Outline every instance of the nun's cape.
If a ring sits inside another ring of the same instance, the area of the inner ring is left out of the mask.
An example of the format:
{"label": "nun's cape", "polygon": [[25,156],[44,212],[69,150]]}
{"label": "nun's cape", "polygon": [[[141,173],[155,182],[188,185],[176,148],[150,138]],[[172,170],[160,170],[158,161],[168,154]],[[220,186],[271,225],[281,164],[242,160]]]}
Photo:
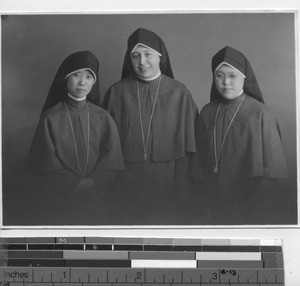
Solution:
{"label": "nun's cape", "polygon": [[[252,69],[249,62],[243,54],[236,50],[230,47],[225,47],[216,54],[212,60],[212,70],[213,76],[217,67],[223,63],[227,63],[242,72],[246,76],[243,89],[244,93],[238,97],[232,100],[225,100],[218,92],[213,81],[210,97],[212,101],[203,107],[200,113],[197,130],[197,154],[193,170],[193,174],[198,178],[204,181],[216,181],[220,183],[232,183],[255,177],[274,178],[284,178],[288,177],[287,166],[282,144],[282,140],[278,123],[273,113],[265,106],[259,87]],[[220,151],[220,146],[229,123],[243,98],[245,98],[227,134],[218,164],[219,170],[217,174],[212,173],[215,166],[215,150],[213,136],[214,123],[216,114],[219,104],[221,104],[216,123],[216,150],[218,155]]]}
{"label": "nun's cape", "polygon": [[[83,51],[72,54],[65,59],[59,68],[49,91],[33,140],[28,159],[27,166],[34,174],[41,174],[57,172],[70,174],[79,177],[95,177],[96,182],[98,179],[96,175],[97,171],[106,170],[106,171],[123,169],[123,162],[118,133],[117,129],[110,115],[103,109],[99,106],[100,102],[98,68],[99,64],[97,59],[90,51]],[[71,99],[67,96],[66,76],[80,69],[89,69],[96,77],[96,81],[91,91],[87,97],[87,101],[78,102]],[[70,115],[74,131],[75,138],[77,145],[79,159],[81,163],[81,173],[79,170],[72,131],[66,108],[67,107]],[[89,142],[89,153],[87,169],[84,175],[85,164],[87,155],[88,140]],[[89,110],[89,129],[88,126],[88,108]]]}

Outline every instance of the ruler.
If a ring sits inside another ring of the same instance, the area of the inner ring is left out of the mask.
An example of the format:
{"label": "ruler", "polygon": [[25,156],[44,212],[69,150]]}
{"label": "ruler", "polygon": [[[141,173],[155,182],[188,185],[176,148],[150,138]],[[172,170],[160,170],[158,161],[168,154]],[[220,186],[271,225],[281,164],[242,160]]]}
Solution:
{"label": "ruler", "polygon": [[141,285],[162,285],[166,286],[177,285],[224,286],[234,285],[239,286],[279,286],[284,285],[284,268],[282,246],[282,241],[275,239],[262,240],[234,239],[197,239],[165,238],[137,238],[119,237],[115,238],[103,237],[58,237],[30,238],[8,238],[0,240],[0,286],[40,285],[45,286],[74,285],[78,286],[105,285],[110,286]]}

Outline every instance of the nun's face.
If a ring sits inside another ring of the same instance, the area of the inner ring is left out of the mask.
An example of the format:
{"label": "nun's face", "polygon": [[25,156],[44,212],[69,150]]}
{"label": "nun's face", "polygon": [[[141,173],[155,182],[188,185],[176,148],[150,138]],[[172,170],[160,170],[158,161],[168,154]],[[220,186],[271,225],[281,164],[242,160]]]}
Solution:
{"label": "nun's face", "polygon": [[243,88],[244,82],[244,78],[242,74],[236,70],[226,65],[222,65],[222,66],[217,69],[219,70],[216,70],[214,75],[216,87],[219,92],[224,98],[229,100],[233,99],[238,96],[239,96]]}
{"label": "nun's face", "polygon": [[159,74],[160,69],[159,65],[160,61],[160,56],[153,50],[143,46],[138,45],[135,49],[131,54],[131,60],[133,68],[136,74],[141,78],[146,80],[154,77]]}
{"label": "nun's face", "polygon": [[67,79],[67,87],[70,94],[75,97],[80,99],[84,98],[88,95],[92,88],[94,83],[95,83],[95,79],[93,75],[89,70],[83,69],[69,75]]}

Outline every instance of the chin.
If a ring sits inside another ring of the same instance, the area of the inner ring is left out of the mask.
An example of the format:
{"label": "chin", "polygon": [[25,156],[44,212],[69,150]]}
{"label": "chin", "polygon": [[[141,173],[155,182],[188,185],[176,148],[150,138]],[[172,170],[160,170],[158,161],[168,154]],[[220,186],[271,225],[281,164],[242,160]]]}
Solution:
{"label": "chin", "polygon": [[225,99],[230,100],[235,98],[235,97],[230,95],[226,95],[222,94],[222,97]]}
{"label": "chin", "polygon": [[237,97],[237,95],[235,94],[230,93],[226,93],[224,94],[223,92],[222,97],[226,99],[231,100]]}

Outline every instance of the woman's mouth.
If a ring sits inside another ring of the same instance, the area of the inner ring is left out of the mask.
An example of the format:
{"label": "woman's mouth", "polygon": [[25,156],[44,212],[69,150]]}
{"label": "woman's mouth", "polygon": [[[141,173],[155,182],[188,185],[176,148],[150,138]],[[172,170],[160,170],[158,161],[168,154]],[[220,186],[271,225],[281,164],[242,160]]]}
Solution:
{"label": "woman's mouth", "polygon": [[149,67],[147,67],[141,66],[143,67],[138,67],[138,69],[142,72],[146,71],[148,68]]}

